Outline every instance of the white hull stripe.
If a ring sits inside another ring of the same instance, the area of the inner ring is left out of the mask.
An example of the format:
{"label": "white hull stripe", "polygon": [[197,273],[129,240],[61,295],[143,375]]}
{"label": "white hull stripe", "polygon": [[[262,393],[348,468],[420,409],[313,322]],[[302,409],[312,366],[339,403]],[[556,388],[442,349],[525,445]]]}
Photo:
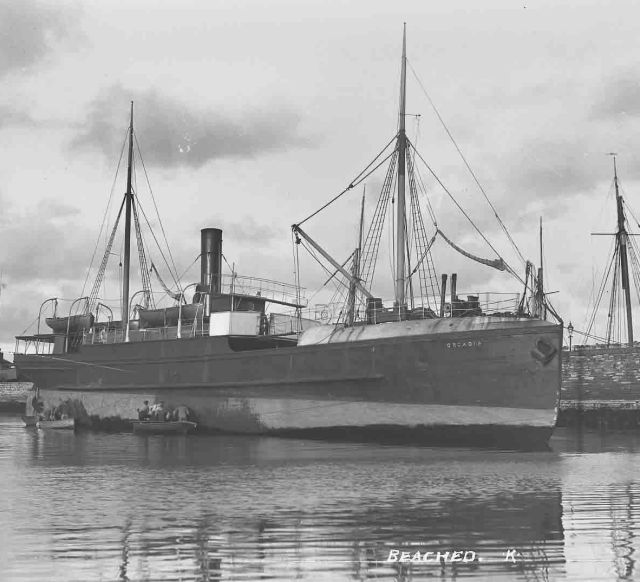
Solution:
{"label": "white hull stripe", "polygon": [[[321,429],[335,427],[349,427],[392,426],[410,428],[415,427],[449,427],[482,426],[552,428],[555,424],[556,408],[538,409],[505,407],[403,403],[337,401],[285,398],[233,397],[189,395],[182,392],[172,397],[162,394],[168,408],[183,404],[195,411],[197,423],[203,427],[244,432],[253,432],[261,430]],[[71,400],[81,402],[86,414],[100,417],[117,416],[123,419],[137,418],[136,410],[145,399],[154,401],[157,395],[152,392],[146,393],[113,394],[96,392],[74,392],[49,390],[40,392],[47,408]]]}
{"label": "white hull stripe", "polygon": [[224,407],[233,416],[238,409],[248,407],[251,412],[266,429],[275,430],[320,428],[350,426],[363,427],[377,425],[390,425],[408,427],[427,426],[444,426],[491,425],[521,427],[554,427],[556,418],[556,409],[531,409],[500,407],[386,403],[376,402],[333,402],[306,400],[249,398],[247,399],[227,399],[217,411],[219,415],[224,416]]}

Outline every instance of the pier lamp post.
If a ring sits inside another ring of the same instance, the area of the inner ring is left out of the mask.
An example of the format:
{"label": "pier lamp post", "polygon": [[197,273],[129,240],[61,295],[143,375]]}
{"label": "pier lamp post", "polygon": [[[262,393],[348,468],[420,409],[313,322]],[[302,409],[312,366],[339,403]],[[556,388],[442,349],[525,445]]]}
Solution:
{"label": "pier lamp post", "polygon": [[571,322],[569,322],[569,324],[567,328],[569,340],[569,351],[573,350],[572,349],[572,337],[574,329]]}

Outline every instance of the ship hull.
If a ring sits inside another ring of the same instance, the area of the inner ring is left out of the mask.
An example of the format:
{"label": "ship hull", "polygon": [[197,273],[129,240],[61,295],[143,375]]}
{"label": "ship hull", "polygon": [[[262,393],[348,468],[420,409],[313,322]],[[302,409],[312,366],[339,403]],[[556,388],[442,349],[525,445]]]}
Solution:
{"label": "ship hull", "polygon": [[77,418],[134,417],[143,400],[163,400],[166,408],[185,404],[194,412],[200,428],[228,432],[368,439],[443,444],[477,444],[519,448],[540,447],[547,443],[556,421],[561,371],[562,327],[535,320],[483,318],[453,320],[398,322],[366,327],[364,332],[341,334],[318,329],[298,346],[269,349],[239,349],[231,337],[210,337],[81,347],[80,352],[57,356],[16,355],[15,362],[21,375],[35,382],[46,405],[67,404]]}

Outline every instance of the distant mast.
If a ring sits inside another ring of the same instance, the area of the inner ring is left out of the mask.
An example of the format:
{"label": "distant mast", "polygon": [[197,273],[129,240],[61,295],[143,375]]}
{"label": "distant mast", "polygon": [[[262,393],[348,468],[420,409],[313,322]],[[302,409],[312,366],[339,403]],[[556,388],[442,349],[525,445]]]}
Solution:
{"label": "distant mast", "polygon": [[627,324],[627,334],[629,346],[633,346],[633,329],[630,292],[627,250],[627,234],[625,226],[625,218],[622,198],[619,192],[619,188],[617,174],[616,159],[614,154],[613,158],[614,164],[614,182],[616,195],[618,228],[616,236],[620,252],[620,259],[622,286],[625,293],[626,314]]}
{"label": "distant mast", "polygon": [[133,148],[133,101],[131,101],[131,108],[129,134],[128,164],[127,177],[127,189],[125,195],[126,210],[125,219],[124,259],[123,266],[122,309],[121,307],[122,323],[126,326],[129,319],[129,295],[130,273],[130,249],[131,227],[132,201],[133,203],[132,182]]}
{"label": "distant mast", "polygon": [[406,104],[406,24],[404,24],[401,72],[400,106],[399,117],[398,148],[397,205],[396,277],[395,294],[399,313],[405,304],[405,259],[406,247],[405,188],[406,142],[405,120]]}

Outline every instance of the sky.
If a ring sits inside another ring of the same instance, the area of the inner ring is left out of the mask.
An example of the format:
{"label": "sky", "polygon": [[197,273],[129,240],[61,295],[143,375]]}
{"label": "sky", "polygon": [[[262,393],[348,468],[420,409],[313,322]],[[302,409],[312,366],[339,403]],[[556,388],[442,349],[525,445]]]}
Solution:
{"label": "sky", "polygon": [[[142,196],[146,177],[137,163],[137,192],[151,223],[157,225],[154,199],[179,273],[185,272],[185,283],[198,280],[199,229],[209,226],[224,229],[224,256],[239,274],[294,282],[290,228],[344,189],[396,133],[403,22],[407,27],[407,133],[426,161],[512,267],[523,274],[524,268],[435,114],[430,98],[525,258],[538,264],[538,223],[543,217],[545,280],[554,305],[563,318],[583,330],[612,242],[591,232],[613,232],[615,224],[611,152],[616,152],[621,187],[630,209],[640,217],[640,68],[637,23],[640,10],[635,2],[575,1],[330,1],[84,1],[3,0],[0,4],[0,245],[0,347],[12,353],[14,335],[35,330],[39,306],[47,297],[60,297],[63,311],[82,291],[95,248],[99,259],[104,249],[104,208],[117,209],[125,186],[122,168],[112,189],[133,100],[136,135],[154,197]],[[305,225],[305,230],[342,263],[355,246],[362,184]],[[522,291],[517,279],[459,258],[439,239],[433,249],[437,273],[458,273],[460,291]],[[496,256],[422,167],[427,194],[441,230],[467,250],[490,259]],[[327,277],[301,252],[301,282],[311,297]],[[380,296],[393,297],[390,259],[384,258],[376,279]],[[377,173],[366,180],[366,218],[371,218],[383,176]],[[117,303],[118,280],[103,292]],[[158,252],[150,247],[154,265],[163,263]]]}

